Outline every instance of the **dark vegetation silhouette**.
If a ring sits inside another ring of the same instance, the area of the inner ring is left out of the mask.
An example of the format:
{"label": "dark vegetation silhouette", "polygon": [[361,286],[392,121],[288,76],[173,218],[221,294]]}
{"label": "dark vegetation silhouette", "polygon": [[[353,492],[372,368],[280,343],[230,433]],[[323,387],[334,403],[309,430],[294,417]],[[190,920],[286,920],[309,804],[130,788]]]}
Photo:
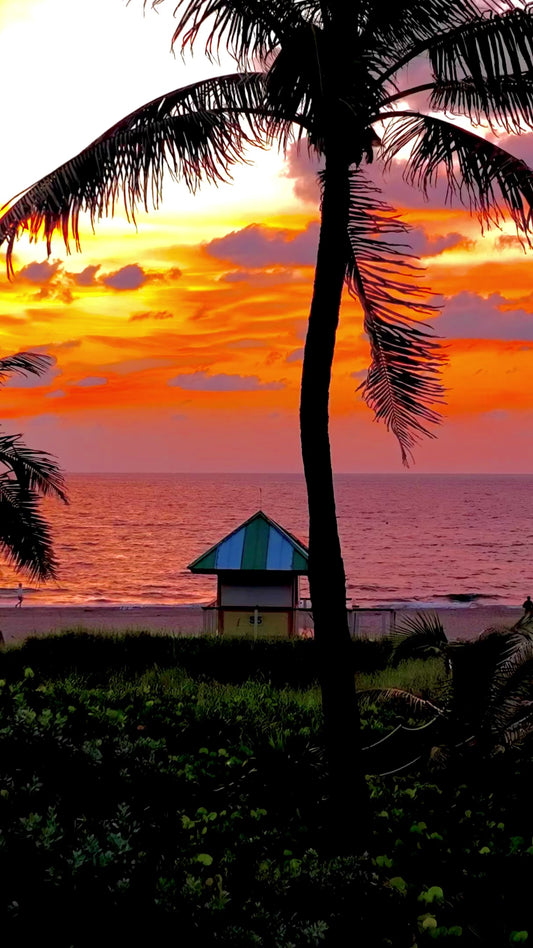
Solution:
{"label": "dark vegetation silhouette", "polygon": [[[320,235],[302,374],[300,414],[302,452],[309,507],[309,576],[317,646],[320,652],[321,683],[334,815],[343,844],[352,845],[365,821],[366,798],[358,745],[358,717],[345,604],[345,577],[337,526],[329,435],[329,389],[338,320],[344,288],[362,308],[372,361],[361,391],[368,404],[398,439],[406,465],[420,436],[430,434],[443,393],[438,377],[443,355],[424,321],[434,313],[431,301],[417,281],[418,271],[402,242],[409,234],[362,169],[375,160],[385,166],[406,153],[405,179],[425,192],[444,178],[449,196],[463,203],[486,228],[510,216],[525,244],[530,239],[533,174],[528,166],[475,129],[518,134],[533,128],[533,13],[527,5],[499,0],[398,0],[392,4],[376,0],[211,0],[174,0],[176,23],[172,44],[184,54],[202,43],[211,61],[225,48],[236,62],[237,72],[193,84],[161,96],[125,117],[79,154],[13,200],[0,220],[0,239],[6,243],[9,269],[15,240],[25,231],[34,240],[44,235],[50,253],[52,235],[58,230],[79,249],[79,214],[88,212],[92,224],[113,212],[120,198],[130,219],[139,206],[160,205],[164,176],[183,181],[192,192],[203,182],[226,182],[249,146],[278,144],[284,152],[294,139],[322,159]],[[467,129],[453,121],[456,115],[467,116],[472,126]]]}
{"label": "dark vegetation silhouette", "polygon": [[[358,695],[362,704],[377,703],[393,706],[411,716],[429,715],[433,718],[431,731],[414,734],[414,740],[419,739],[419,750],[426,749],[434,765],[441,767],[455,766],[464,775],[465,764],[473,766],[482,759],[513,749],[533,746],[533,705],[531,698],[533,683],[533,621],[521,620],[511,627],[489,627],[472,641],[449,641],[439,617],[430,613],[421,613],[407,619],[396,632],[392,663],[421,658],[440,657],[444,660],[448,677],[439,694],[426,695],[395,687],[368,689]],[[380,749],[386,756],[387,746],[383,741]]]}
{"label": "dark vegetation silhouette", "polygon": [[[4,559],[33,579],[44,580],[55,578],[57,563],[54,555],[50,527],[41,510],[41,497],[54,496],[65,502],[67,500],[63,475],[58,465],[51,455],[46,452],[30,448],[25,445],[20,434],[12,435],[0,432],[0,552]],[[21,352],[15,355],[0,359],[0,383],[4,382],[10,373],[41,375],[50,367],[52,360],[45,354]]]}

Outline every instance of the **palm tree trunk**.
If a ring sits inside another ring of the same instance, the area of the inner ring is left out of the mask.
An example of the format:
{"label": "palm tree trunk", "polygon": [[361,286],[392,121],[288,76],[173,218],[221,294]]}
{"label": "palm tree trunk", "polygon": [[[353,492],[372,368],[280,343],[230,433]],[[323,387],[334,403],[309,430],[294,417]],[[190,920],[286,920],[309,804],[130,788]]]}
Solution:
{"label": "palm tree trunk", "polygon": [[329,164],[324,175],[321,227],[314,285],[303,364],[300,410],[300,425],[303,462],[307,488],[309,516],[309,577],[322,695],[326,748],[329,767],[331,804],[330,830],[337,849],[352,850],[363,842],[367,822],[368,798],[360,757],[359,717],[355,688],[352,650],[347,620],[345,576],[337,525],[329,435],[329,392],[336,333],[345,275],[348,207],[348,169],[345,163]]}

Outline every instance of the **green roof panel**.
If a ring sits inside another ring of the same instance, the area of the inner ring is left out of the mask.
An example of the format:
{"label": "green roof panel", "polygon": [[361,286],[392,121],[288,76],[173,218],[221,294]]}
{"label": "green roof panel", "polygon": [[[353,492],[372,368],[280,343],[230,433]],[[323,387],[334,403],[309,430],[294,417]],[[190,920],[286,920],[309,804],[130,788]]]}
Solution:
{"label": "green roof panel", "polygon": [[292,566],[292,570],[296,572],[307,572],[308,566],[307,558],[305,557],[295,548],[293,551]]}
{"label": "green roof panel", "polygon": [[216,553],[216,548],[213,548],[205,553],[202,557],[197,560],[194,565],[199,570],[210,570],[215,567]]}
{"label": "green roof panel", "polygon": [[245,538],[241,566],[242,570],[266,570],[267,555],[270,526],[263,518],[256,518],[249,523],[246,528]]}

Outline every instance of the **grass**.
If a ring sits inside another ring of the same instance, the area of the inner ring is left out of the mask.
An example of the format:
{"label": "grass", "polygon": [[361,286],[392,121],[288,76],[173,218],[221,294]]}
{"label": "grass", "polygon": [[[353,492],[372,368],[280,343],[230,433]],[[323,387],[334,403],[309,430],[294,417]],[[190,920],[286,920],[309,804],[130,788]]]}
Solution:
{"label": "grass", "polygon": [[411,691],[424,697],[433,698],[438,695],[447,681],[447,676],[443,659],[438,658],[431,658],[427,659],[414,659],[401,662],[396,666],[389,666],[366,674],[356,673],[356,686],[359,690],[374,688],[388,689],[395,688]]}

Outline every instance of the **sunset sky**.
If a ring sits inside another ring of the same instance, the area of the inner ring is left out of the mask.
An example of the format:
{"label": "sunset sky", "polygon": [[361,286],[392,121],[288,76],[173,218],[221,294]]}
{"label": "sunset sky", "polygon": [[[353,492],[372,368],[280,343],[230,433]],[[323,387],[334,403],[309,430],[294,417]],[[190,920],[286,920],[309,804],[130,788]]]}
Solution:
{"label": "sunset sky", "polygon": [[[55,453],[67,471],[299,471],[298,418],[299,380],[318,229],[315,168],[293,148],[285,161],[277,152],[249,154],[255,163],[236,172],[233,185],[206,188],[192,197],[183,185],[168,184],[160,211],[139,216],[137,231],[121,214],[98,225],[94,236],[87,221],[82,232],[82,253],[67,255],[59,237],[48,261],[44,244],[17,244],[13,283],[0,270],[0,325],[2,355],[30,348],[50,353],[57,361],[46,378],[26,380],[16,377],[2,390],[3,424],[8,432],[23,432],[27,443]],[[460,206],[446,207],[444,189],[436,189],[428,203],[403,183],[399,165],[387,177],[383,196],[402,209],[413,227],[412,246],[426,265],[428,282],[444,304],[433,325],[448,342],[447,403],[437,440],[425,440],[416,451],[417,472],[531,472],[533,461],[533,315],[532,256],[524,253],[510,225],[481,237],[479,226]],[[3,75],[3,147],[0,153],[0,204],[76,153],[122,116],[158,95],[205,76],[234,69],[230,60],[218,67],[206,63],[200,48],[191,62],[171,54],[172,1],[144,14],[140,0],[0,0],[0,59]],[[332,386],[331,423],[334,464],[337,471],[401,471],[400,453],[394,438],[376,422],[356,391],[370,360],[357,306],[347,299],[343,308]],[[533,134],[502,143],[520,157],[533,161]]]}

